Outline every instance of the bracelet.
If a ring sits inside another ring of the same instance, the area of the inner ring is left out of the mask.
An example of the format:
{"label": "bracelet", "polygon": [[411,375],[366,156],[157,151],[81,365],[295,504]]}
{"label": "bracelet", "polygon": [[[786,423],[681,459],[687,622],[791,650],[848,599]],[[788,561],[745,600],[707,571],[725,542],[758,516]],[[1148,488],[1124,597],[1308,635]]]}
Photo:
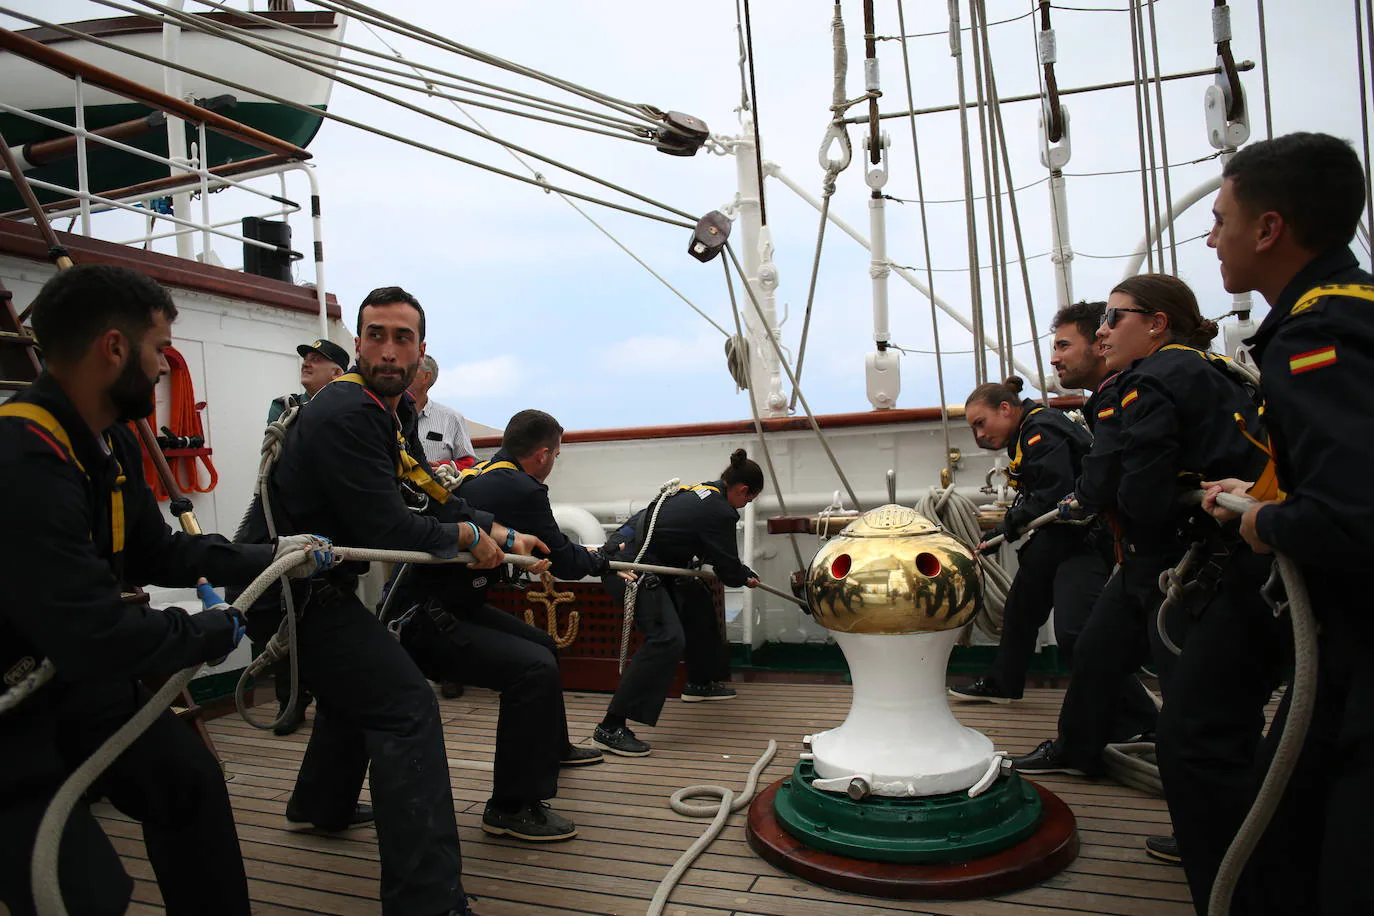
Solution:
{"label": "bracelet", "polygon": [[468,549],[470,549],[476,546],[480,540],[480,530],[476,523],[471,521],[462,523],[471,526],[473,535]]}
{"label": "bracelet", "polygon": [[508,553],[515,545],[517,532],[513,529],[508,528],[505,543],[505,549]]}

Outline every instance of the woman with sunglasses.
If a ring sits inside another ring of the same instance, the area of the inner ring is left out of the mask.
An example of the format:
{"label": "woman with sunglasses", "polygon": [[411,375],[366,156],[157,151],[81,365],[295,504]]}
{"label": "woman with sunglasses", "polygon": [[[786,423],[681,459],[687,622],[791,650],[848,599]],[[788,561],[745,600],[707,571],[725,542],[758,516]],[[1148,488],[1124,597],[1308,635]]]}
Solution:
{"label": "woman with sunglasses", "polygon": [[1259,472],[1267,457],[1250,436],[1259,434],[1259,412],[1251,394],[1226,367],[1224,358],[1203,352],[1217,332],[1216,324],[1201,317],[1195,296],[1186,284],[1171,275],[1147,274],[1126,279],[1113,290],[1099,335],[1108,367],[1123,372],[1116,385],[1120,400],[1121,444],[1117,508],[1123,539],[1122,581],[1151,637],[1156,636],[1153,615],[1161,599],[1156,583],[1159,570],[1175,565],[1192,543],[1205,544],[1204,561],[1189,595],[1174,609],[1175,621],[1187,627],[1184,649],[1164,686],[1165,699],[1157,730],[1158,760],[1178,844],[1196,908],[1204,913],[1215,873],[1254,796],[1251,774],[1264,726],[1263,707],[1279,681],[1283,662],[1282,631],[1258,595],[1270,564],[1242,547],[1237,532],[1223,529],[1201,510],[1195,498],[1199,483],[1225,471]]}

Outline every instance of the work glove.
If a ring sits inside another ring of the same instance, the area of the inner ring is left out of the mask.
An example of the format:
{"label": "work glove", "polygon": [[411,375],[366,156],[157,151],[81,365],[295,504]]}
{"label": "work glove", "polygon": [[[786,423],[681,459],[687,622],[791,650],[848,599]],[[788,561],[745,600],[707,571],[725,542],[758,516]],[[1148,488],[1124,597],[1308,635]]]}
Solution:
{"label": "work glove", "polygon": [[[985,555],[996,553],[1004,543],[1009,542],[1012,538],[1004,524],[1000,524],[985,532],[982,540],[977,548],[978,553]],[[1002,536],[1004,540],[994,545],[988,543],[998,536]]]}
{"label": "work glove", "polygon": [[1061,500],[1057,505],[1059,519],[1066,521],[1083,521],[1088,517],[1088,513],[1076,503],[1076,494],[1070,494]]}
{"label": "work glove", "polygon": [[[201,601],[203,612],[220,612],[232,623],[232,645],[237,648],[246,632],[246,621],[242,612],[228,603],[225,598],[218,593],[208,581],[202,578],[196,587],[197,595]],[[227,657],[227,654],[207,661],[210,666],[221,664]]]}
{"label": "work glove", "polygon": [[327,538],[309,534],[298,534],[278,537],[276,544],[275,561],[299,551],[305,551],[309,559],[305,562],[290,569],[286,575],[295,578],[308,578],[339,563],[332,549],[332,542]]}

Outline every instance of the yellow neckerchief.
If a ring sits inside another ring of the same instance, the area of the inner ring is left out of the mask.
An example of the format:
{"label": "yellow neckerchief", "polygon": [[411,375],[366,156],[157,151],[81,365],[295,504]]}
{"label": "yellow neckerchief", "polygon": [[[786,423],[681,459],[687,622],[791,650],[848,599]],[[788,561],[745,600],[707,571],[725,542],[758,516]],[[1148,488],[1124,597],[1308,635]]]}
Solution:
{"label": "yellow neckerchief", "polygon": [[[90,476],[76,455],[67,432],[49,411],[35,404],[11,402],[0,406],[0,417],[18,417],[35,424],[45,430],[60,442],[65,450],[64,459],[73,464],[90,480]],[[116,480],[111,493],[111,522],[112,554],[117,555],[123,552],[125,544],[125,520],[123,486],[127,479],[114,453],[112,444],[107,436],[105,441],[116,467]]]}
{"label": "yellow neckerchief", "polygon": [[1022,438],[1026,428],[1026,421],[1035,414],[1046,409],[1043,405],[1032,408],[1024,415],[1018,428],[1013,455],[1007,469],[1009,485],[1015,489],[1019,489],[1019,482],[1017,478],[1023,457]]}
{"label": "yellow neckerchief", "polygon": [[522,470],[516,464],[505,460],[498,461],[491,457],[459,472],[459,487],[470,478],[481,476],[491,471],[500,470]]}
{"label": "yellow neckerchief", "polygon": [[[407,449],[405,437],[400,428],[399,423],[395,423],[398,454],[395,472],[398,478],[409,482],[440,503],[445,503],[451,496],[450,492],[432,476],[427,466],[410,456]],[[395,414],[368,386],[365,379],[358,373],[346,373],[333,380],[330,384],[343,382],[357,385],[383,409],[394,418]]]}

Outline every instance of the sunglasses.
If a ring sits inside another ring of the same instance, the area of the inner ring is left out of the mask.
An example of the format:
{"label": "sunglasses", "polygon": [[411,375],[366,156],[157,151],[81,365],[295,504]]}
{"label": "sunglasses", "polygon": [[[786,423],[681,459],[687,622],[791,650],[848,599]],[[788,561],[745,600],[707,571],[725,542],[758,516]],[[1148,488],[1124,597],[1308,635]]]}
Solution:
{"label": "sunglasses", "polygon": [[1104,322],[1109,329],[1114,329],[1118,324],[1121,314],[1126,313],[1134,313],[1148,315],[1155,314],[1152,310],[1138,308],[1118,307],[1108,307],[1105,312]]}

